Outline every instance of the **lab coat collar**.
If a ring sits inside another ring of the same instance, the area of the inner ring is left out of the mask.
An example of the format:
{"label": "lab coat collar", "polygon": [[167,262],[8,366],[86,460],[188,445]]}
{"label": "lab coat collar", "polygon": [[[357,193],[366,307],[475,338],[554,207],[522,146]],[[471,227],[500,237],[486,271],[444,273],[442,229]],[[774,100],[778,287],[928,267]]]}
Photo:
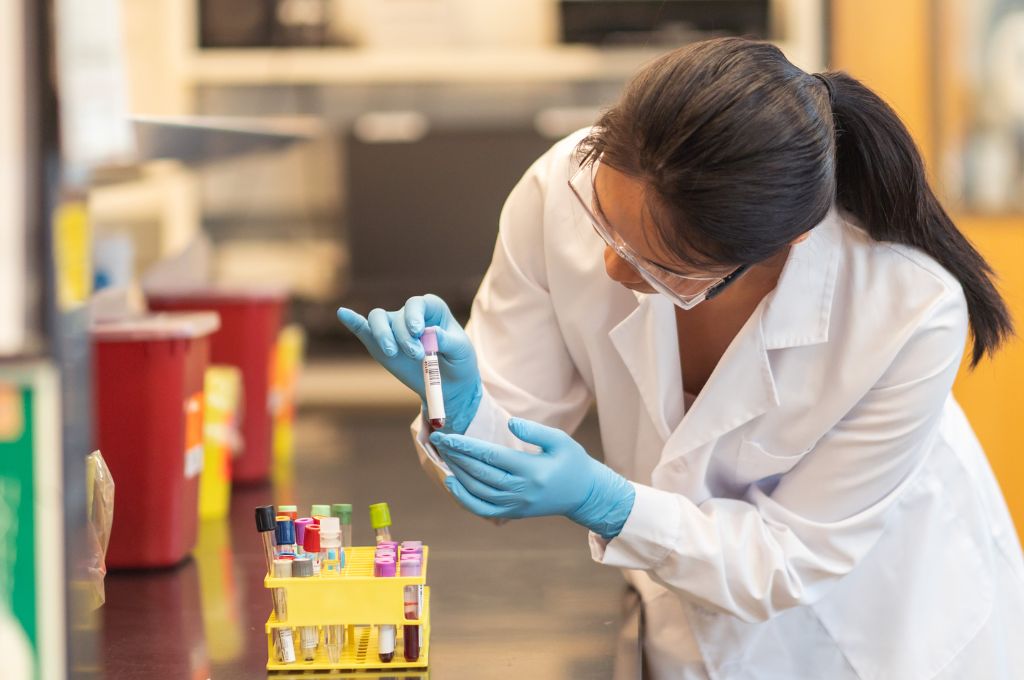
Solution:
{"label": "lab coat collar", "polygon": [[812,229],[808,238],[792,248],[775,289],[766,298],[762,324],[766,348],[770,350],[824,343],[828,340],[832,306],[838,271],[841,218],[834,206],[823,220]]}
{"label": "lab coat collar", "polygon": [[666,442],[661,463],[704,445],[767,411],[779,401],[768,355],[768,350],[822,343],[828,339],[831,308],[837,275],[840,219],[834,208],[804,242],[793,247],[775,290],[764,299],[738,334],[688,413],[684,413],[681,376],[674,306],[665,296],[637,294],[638,306],[609,332],[609,338],[634,381],[657,432]]}

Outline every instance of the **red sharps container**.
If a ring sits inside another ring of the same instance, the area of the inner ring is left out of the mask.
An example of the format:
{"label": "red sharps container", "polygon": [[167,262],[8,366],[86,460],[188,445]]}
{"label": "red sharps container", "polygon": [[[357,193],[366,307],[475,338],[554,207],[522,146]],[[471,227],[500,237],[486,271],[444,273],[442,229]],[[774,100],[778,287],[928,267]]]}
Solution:
{"label": "red sharps container", "polygon": [[196,541],[198,481],[203,464],[203,405],[204,374],[209,360],[209,339],[220,323],[214,313],[152,315],[137,319],[93,324],[92,331],[94,351],[95,438],[110,468],[116,487],[113,523],[106,563],[110,568],[138,568],[170,566],[179,563],[190,553]]}
{"label": "red sharps container", "polygon": [[282,290],[200,289],[181,291],[147,291],[150,309],[164,311],[191,311],[208,310],[217,312],[221,320],[220,330],[212,337],[211,358],[212,363],[233,365],[241,370],[243,381],[242,429],[243,451],[232,462],[232,479],[237,482],[256,483],[268,480],[271,471],[272,431],[272,417],[270,399],[270,380],[273,358],[287,296]]}

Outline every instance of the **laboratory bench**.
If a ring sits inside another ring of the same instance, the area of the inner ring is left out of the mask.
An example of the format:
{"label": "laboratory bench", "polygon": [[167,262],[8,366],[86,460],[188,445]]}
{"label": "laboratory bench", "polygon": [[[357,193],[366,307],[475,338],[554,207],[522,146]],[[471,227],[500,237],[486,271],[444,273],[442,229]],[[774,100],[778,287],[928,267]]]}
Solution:
{"label": "laboratory bench", "polygon": [[[249,680],[266,676],[267,646],[263,627],[272,606],[269,592],[263,589],[264,559],[252,509],[267,503],[297,503],[304,513],[312,503],[350,502],[354,505],[353,529],[355,545],[369,545],[373,539],[366,506],[379,500],[390,503],[395,540],[421,540],[430,546],[431,627],[430,667],[426,673],[391,672],[375,677],[452,679],[533,678],[542,680],[610,678],[623,624],[623,582],[618,570],[597,565],[590,558],[585,530],[561,518],[521,520],[498,527],[463,510],[421,470],[408,431],[411,414],[407,409],[344,409],[320,406],[299,409],[294,462],[276,469],[272,485],[234,489],[229,517],[223,521],[202,521],[194,556],[176,567],[153,571],[113,572],[107,575],[101,653],[105,679],[159,678],[163,680]],[[577,435],[590,450],[598,449],[596,421],[588,420]]]}

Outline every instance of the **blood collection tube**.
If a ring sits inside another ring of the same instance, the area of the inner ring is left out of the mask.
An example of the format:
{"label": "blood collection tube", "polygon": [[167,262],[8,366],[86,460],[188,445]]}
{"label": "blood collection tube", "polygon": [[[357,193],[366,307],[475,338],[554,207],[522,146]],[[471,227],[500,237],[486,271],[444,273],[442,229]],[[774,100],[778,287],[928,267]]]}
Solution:
{"label": "blood collection tube", "polygon": [[304,551],[304,543],[305,531],[307,527],[313,525],[313,518],[299,518],[294,521],[294,526],[296,549],[296,555],[299,556],[303,555]]}
{"label": "blood collection tube", "polygon": [[319,576],[321,572],[322,562],[325,556],[321,548],[320,531],[320,527],[315,525],[311,525],[306,527],[304,534],[303,548],[305,556],[309,557],[312,561],[313,572],[314,576]]}
{"label": "blood collection tube", "polygon": [[403,557],[407,554],[422,554],[422,541],[403,541],[400,545],[400,553]]}
{"label": "blood collection tube", "polygon": [[255,510],[255,516],[256,526],[261,538],[267,569],[267,575],[273,574],[273,564],[275,557],[274,541],[276,533],[275,511],[272,505],[259,506]]}
{"label": "blood collection tube", "polygon": [[[393,660],[395,651],[397,628],[395,624],[379,624],[378,629],[378,654],[381,662],[388,663]],[[394,559],[390,557],[376,557],[374,561],[374,577],[394,577],[396,573],[396,564]]]}
{"label": "blood collection tube", "polygon": [[317,520],[331,516],[330,505],[324,504],[315,504],[311,506],[311,517]]}
{"label": "blood collection tube", "polygon": [[422,361],[423,378],[429,422],[434,430],[443,428],[446,420],[438,352],[438,347],[435,327],[430,327],[425,329],[420,338],[421,343],[424,349],[424,357]]}
{"label": "blood collection tube", "polygon": [[333,624],[324,626],[325,646],[330,664],[339,664],[344,645],[344,626]]}
{"label": "blood collection tube", "polygon": [[340,537],[340,524],[337,517],[321,517],[320,532],[321,550],[325,552],[321,567],[322,575],[329,576],[336,576],[340,575],[342,549]]}
{"label": "blood collection tube", "polygon": [[339,518],[341,526],[343,547],[352,547],[352,505],[345,503],[337,503],[331,505],[331,515]]}
{"label": "blood collection tube", "polygon": [[294,521],[298,518],[298,511],[296,505],[278,505],[277,508],[277,514],[287,516]]}
{"label": "blood collection tube", "polygon": [[[317,649],[319,646],[319,630],[317,626],[299,626],[300,647],[302,650],[304,662],[310,663],[314,661],[316,657]],[[308,558],[297,558],[292,563],[292,577],[299,578],[307,578],[313,576],[312,560]]]}
{"label": "blood collection tube", "polygon": [[391,523],[391,519],[389,507],[387,503],[377,503],[369,506],[371,525],[375,532],[376,543],[379,544],[383,541],[391,541],[390,529]]}
{"label": "blood collection tube", "polygon": [[[285,664],[295,663],[295,652],[292,631],[290,627],[276,628],[275,646],[277,646],[280,661]],[[283,588],[273,588],[272,593],[275,615],[278,621],[283,623],[287,621],[287,591]],[[278,578],[290,578],[292,574],[292,560],[275,559],[273,563],[273,577]]]}
{"label": "blood collection tube", "polygon": [[295,530],[293,521],[288,516],[278,515],[276,521],[277,526],[276,535],[277,542],[276,553],[277,557],[288,555],[294,556],[296,554],[295,535]]}
{"label": "blood collection tube", "polygon": [[[407,662],[413,662],[419,660],[421,644],[421,627],[417,625],[404,625],[403,630],[403,639],[404,657]],[[421,584],[404,586],[404,613],[406,619],[419,619],[422,608],[422,602],[423,588]],[[422,562],[418,555],[411,554],[402,558],[400,562],[400,577],[416,577],[421,575]]]}

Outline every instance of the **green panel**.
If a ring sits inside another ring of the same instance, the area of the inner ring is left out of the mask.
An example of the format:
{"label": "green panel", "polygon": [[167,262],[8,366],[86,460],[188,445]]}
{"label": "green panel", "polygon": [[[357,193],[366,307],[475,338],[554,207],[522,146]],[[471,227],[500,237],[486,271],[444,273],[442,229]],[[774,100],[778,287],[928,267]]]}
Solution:
{"label": "green panel", "polygon": [[34,437],[34,426],[32,390],[26,387],[20,387],[21,423],[20,434],[6,441],[0,439],[0,547],[0,599],[8,603],[16,619],[21,623],[35,651],[38,647],[35,570],[35,533],[33,467]]}

